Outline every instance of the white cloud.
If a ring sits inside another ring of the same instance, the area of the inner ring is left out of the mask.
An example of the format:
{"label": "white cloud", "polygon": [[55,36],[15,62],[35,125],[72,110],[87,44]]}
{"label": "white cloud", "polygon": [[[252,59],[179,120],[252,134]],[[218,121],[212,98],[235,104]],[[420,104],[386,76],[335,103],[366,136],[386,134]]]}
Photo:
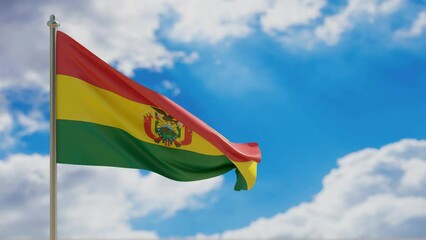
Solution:
{"label": "white cloud", "polygon": [[[203,206],[204,196],[213,190],[218,189],[224,181],[222,177],[202,181],[182,183],[172,181],[155,174],[143,176],[136,170],[102,167],[85,167],[66,165],[59,165],[58,184],[59,193],[58,198],[59,210],[58,230],[60,238],[80,237],[89,238],[156,238],[157,234],[153,231],[133,230],[130,221],[133,218],[145,217],[149,214],[161,214],[165,217],[171,216],[178,211],[185,209],[190,209]],[[25,237],[40,238],[48,236],[48,206],[49,202],[48,187],[49,181],[48,168],[49,164],[48,156],[36,155],[15,154],[0,162],[0,238],[14,238]]]}
{"label": "white cloud", "polygon": [[396,37],[405,38],[411,38],[416,37],[422,34],[426,28],[426,11],[423,11],[419,13],[417,17],[414,21],[410,28],[398,30],[395,34]]}
{"label": "white cloud", "polygon": [[191,54],[184,56],[184,59],[183,57],[182,61],[187,64],[191,64],[195,62],[199,59],[199,56],[197,52],[192,52]]}
{"label": "white cloud", "polygon": [[307,0],[299,1],[295,0],[285,1],[269,0],[271,1],[255,0],[210,0],[201,2],[196,0],[182,1],[174,1],[170,1],[171,9],[175,11],[177,15],[177,20],[173,25],[169,33],[169,37],[173,40],[183,42],[206,41],[212,43],[216,43],[229,38],[237,38],[244,37],[252,33],[259,18],[259,23],[264,31],[271,34],[275,31],[284,31],[291,27],[296,26],[307,25],[313,20],[321,16],[320,10],[325,4],[325,0]]}
{"label": "white cloud", "polygon": [[268,7],[268,1],[250,0],[210,0],[204,1],[190,0],[186,1],[170,0],[173,11],[175,11],[178,19],[174,24],[169,34],[170,38],[176,41],[186,42],[201,41],[206,41],[212,43],[216,43],[227,38],[236,38],[246,36],[253,31],[251,24],[255,22],[255,17]]}
{"label": "white cloud", "polygon": [[329,45],[336,45],[340,40],[343,33],[351,29],[357,21],[367,20],[373,23],[376,17],[392,14],[402,6],[403,2],[402,0],[375,0],[371,1],[355,0],[349,0],[348,5],[336,14],[325,18],[324,23],[315,29],[315,36]]}
{"label": "white cloud", "polygon": [[[253,222],[245,228],[227,231],[220,235],[209,236],[213,238],[256,239],[287,238],[308,239],[375,238],[407,238],[424,237],[426,233],[426,188],[426,140],[402,140],[378,149],[365,149],[348,155],[338,160],[338,167],[330,172],[323,180],[323,189],[309,202],[302,203],[283,213],[278,214],[270,218],[261,218]],[[198,238],[208,237],[199,233]]]}
{"label": "white cloud", "polygon": [[195,0],[183,1],[177,1],[169,0],[170,9],[176,13],[176,19],[168,33],[169,38],[175,41],[187,43],[198,41],[208,42],[214,44],[226,39],[246,37],[254,31],[258,24],[263,31],[280,40],[283,44],[292,46],[303,47],[299,40],[308,41],[307,46],[311,49],[314,45],[312,41],[322,41],[329,45],[336,45],[340,40],[343,33],[349,31],[357,24],[365,20],[372,24],[376,19],[390,15],[400,10],[405,3],[401,0],[375,0],[371,1],[355,0],[349,0],[347,5],[333,15],[324,16],[321,11],[326,5],[326,0],[292,0],[284,1],[272,0],[268,1],[254,0],[247,1],[237,0],[209,0],[201,2]]}
{"label": "white cloud", "polygon": [[[29,112],[22,112],[11,109],[10,103],[0,90],[0,150],[4,150],[8,151],[14,148],[17,144],[21,143],[21,137],[26,136],[32,134],[36,132],[40,132],[47,131],[49,127],[49,122],[39,110],[36,106],[35,108]],[[40,100],[36,97],[30,100],[30,105],[38,106]],[[24,105],[28,104],[27,102],[21,103],[22,100],[16,101]],[[17,99],[23,96],[16,96]],[[26,96],[26,101],[28,101],[28,96]]]}
{"label": "white cloud", "polygon": [[[27,89],[31,88],[40,89],[47,92],[49,79],[48,78],[49,61],[48,54],[49,41],[47,37],[47,33],[48,29],[43,20],[37,17],[41,12],[37,5],[28,1],[15,1],[7,3],[0,3],[0,22],[0,34],[3,38],[0,42],[0,80],[0,90],[22,88]],[[43,5],[43,0],[37,3]]]}
{"label": "white cloud", "polygon": [[[148,1],[144,0],[115,1],[111,0],[99,1],[37,1],[21,0],[3,2],[0,7],[0,34],[2,38],[0,45],[0,79],[0,89],[38,89],[46,93],[48,89],[48,29],[45,23],[50,13],[55,13],[62,23],[61,29],[67,32],[105,60],[116,65],[118,69],[131,76],[136,68],[148,68],[158,70],[172,66],[177,60],[189,64],[197,60],[199,55],[195,52],[189,53],[179,50],[167,49],[157,36],[160,32],[174,41],[183,42],[204,41],[208,43],[216,43],[225,39],[244,37],[251,33],[259,26],[267,33],[281,33],[271,35],[286,44],[298,43],[300,39],[316,38],[330,45],[337,44],[343,33],[353,27],[357,20],[366,15],[370,20],[377,16],[390,14],[398,10],[402,4],[402,0],[376,0],[372,1],[350,0],[347,6],[335,15],[326,17],[323,25],[319,25],[312,20],[321,20],[322,16],[321,10],[326,4],[325,0],[280,1],[276,0],[208,0],[204,1],[190,0],[183,1],[173,0]],[[413,33],[419,32],[422,25],[421,20],[413,29]],[[293,31],[292,27],[306,27],[305,31]],[[162,28],[163,18],[170,21]]]}
{"label": "white cloud", "polygon": [[265,13],[261,18],[260,22],[264,31],[268,33],[272,33],[274,31],[284,31],[293,26],[302,25],[306,25],[312,20],[319,18],[321,15],[321,9],[325,6],[326,2],[325,0],[290,0],[286,1],[275,1],[273,6],[267,9]]}
{"label": "white cloud", "polygon": [[0,149],[4,149],[14,145],[15,143],[15,139],[12,135],[13,128],[14,126],[13,122],[13,118],[8,107],[8,103],[6,99],[3,95],[0,94]]}
{"label": "white cloud", "polygon": [[36,132],[43,131],[47,131],[49,128],[49,122],[46,120],[41,112],[37,110],[33,110],[28,114],[27,115],[23,113],[18,113],[17,118],[17,120],[20,125],[22,129],[20,130],[18,134],[19,136],[23,136],[30,135]]}
{"label": "white cloud", "polygon": [[[137,0],[123,1],[113,1],[83,1],[81,5],[77,4],[70,6],[62,3],[48,7],[45,13],[54,12],[59,16],[59,20],[64,20],[63,25],[61,29],[65,30],[103,59],[108,62],[115,63],[118,69],[128,75],[132,75],[134,70],[138,68],[147,68],[159,70],[165,67],[171,67],[175,61],[183,61],[188,55],[182,51],[174,51],[167,49],[164,45],[160,43],[157,37],[157,33],[160,29],[161,16],[169,11],[166,1],[141,1]],[[78,14],[74,11],[82,11]]]}
{"label": "white cloud", "polygon": [[4,90],[20,88],[42,90],[45,94],[49,88],[49,40],[48,35],[49,31],[46,23],[50,14],[55,13],[62,25],[59,29],[67,32],[102,58],[108,62],[116,64],[117,68],[128,75],[132,75],[135,68],[147,68],[159,70],[165,67],[171,67],[175,61],[192,62],[196,60],[196,53],[188,54],[180,50],[173,51],[166,48],[157,38],[157,33],[160,29],[161,17],[170,10],[166,1],[139,1],[133,0],[121,2],[115,1],[75,1],[71,2],[63,1],[40,1],[36,2],[25,0],[9,1],[0,4],[0,34],[2,38],[0,45],[0,79],[0,90]]}
{"label": "white cloud", "polygon": [[[284,44],[295,43],[290,38],[300,39],[297,33],[292,31],[291,27],[309,27],[301,34],[306,35],[307,29],[314,36],[330,45],[337,44],[344,32],[352,28],[357,21],[364,18],[372,20],[378,16],[394,13],[403,5],[403,0],[376,0],[367,2],[360,0],[349,0],[348,5],[336,14],[325,18],[323,24],[318,26],[316,19],[321,20],[322,16],[321,10],[326,4],[326,0],[290,0],[286,1],[272,0],[207,0],[202,2],[195,0],[162,0],[158,1],[140,0],[118,1],[109,0],[101,1],[38,1],[21,0],[4,2],[0,7],[0,34],[2,38],[0,45],[0,79],[0,89],[25,88],[40,88],[43,92],[48,92],[48,29],[45,23],[50,13],[55,13],[62,23],[61,29],[66,31],[105,60],[116,65],[118,69],[131,76],[136,68],[148,68],[157,70],[172,66],[177,60],[189,64],[198,59],[197,52],[189,53],[179,50],[171,50],[164,46],[158,37],[158,33],[163,31],[172,41],[183,42],[204,41],[210,43],[216,43],[225,39],[243,37],[253,32],[258,24],[266,33],[281,32],[285,37]],[[416,34],[421,30],[424,22],[422,16],[409,32]],[[162,28],[162,22],[164,18],[171,20]],[[276,37],[280,40],[283,36],[279,33]],[[175,18],[168,19],[174,14]]]}
{"label": "white cloud", "polygon": [[171,94],[173,97],[179,95],[181,93],[181,89],[178,87],[176,83],[171,82],[171,81],[166,79],[161,82],[163,87],[167,90],[171,92]]}

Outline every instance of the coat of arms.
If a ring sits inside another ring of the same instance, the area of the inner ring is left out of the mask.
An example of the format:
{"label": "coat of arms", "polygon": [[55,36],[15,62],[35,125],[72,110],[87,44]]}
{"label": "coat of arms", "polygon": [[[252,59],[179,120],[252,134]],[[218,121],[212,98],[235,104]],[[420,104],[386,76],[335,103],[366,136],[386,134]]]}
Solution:
{"label": "coat of arms", "polygon": [[192,141],[192,131],[186,127],[172,116],[168,114],[162,110],[156,107],[151,107],[155,110],[154,112],[154,116],[150,113],[144,115],[144,129],[148,137],[154,140],[154,142],[158,144],[162,144],[166,146],[171,146],[180,147],[184,145],[189,145]]}

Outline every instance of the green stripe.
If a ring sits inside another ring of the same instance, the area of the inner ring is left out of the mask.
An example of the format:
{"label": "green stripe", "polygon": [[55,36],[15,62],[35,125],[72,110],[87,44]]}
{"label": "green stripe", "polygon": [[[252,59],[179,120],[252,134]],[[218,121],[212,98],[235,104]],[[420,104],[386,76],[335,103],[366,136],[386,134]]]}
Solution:
{"label": "green stripe", "polygon": [[247,183],[244,178],[240,171],[236,169],[235,174],[236,172],[237,181],[235,185],[234,190],[238,191],[243,190],[247,190]]}
{"label": "green stripe", "polygon": [[[85,165],[90,165],[109,166],[150,170],[169,178],[180,181],[188,181],[199,180],[214,177],[225,173],[235,168],[234,164],[225,156],[210,156],[179,149],[166,147],[141,141],[135,138],[126,132],[120,129],[87,122],[64,120],[57,120],[57,159],[58,163]],[[238,179],[237,182],[244,181],[244,179]]]}

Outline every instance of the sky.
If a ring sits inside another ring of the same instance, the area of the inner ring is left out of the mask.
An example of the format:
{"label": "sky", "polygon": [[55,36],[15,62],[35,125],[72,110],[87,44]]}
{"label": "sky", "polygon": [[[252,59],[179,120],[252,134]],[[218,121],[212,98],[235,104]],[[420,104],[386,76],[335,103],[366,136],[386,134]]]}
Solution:
{"label": "sky", "polygon": [[150,172],[118,168],[59,165],[58,182],[58,229],[60,238],[135,238],[256,239],[419,238],[426,237],[426,67],[426,2],[422,0],[346,0],[236,0],[82,1],[17,0],[0,1],[0,238],[47,238],[49,226],[49,30],[46,24],[50,14],[55,14],[61,24],[60,30],[68,34],[120,71],[141,84],[165,95],[191,112],[233,142],[258,142],[262,152],[262,160],[258,167],[258,179],[252,191],[234,192],[235,176],[233,172],[211,179],[186,183],[176,182]]}

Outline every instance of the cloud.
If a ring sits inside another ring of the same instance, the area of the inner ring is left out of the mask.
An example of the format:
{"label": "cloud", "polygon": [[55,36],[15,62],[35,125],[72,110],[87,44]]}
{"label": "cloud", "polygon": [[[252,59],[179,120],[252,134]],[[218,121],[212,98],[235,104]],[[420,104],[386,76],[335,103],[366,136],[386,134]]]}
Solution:
{"label": "cloud", "polygon": [[167,49],[159,40],[156,33],[159,31],[163,15],[168,13],[169,9],[166,1],[143,1],[133,0],[121,2],[109,0],[111,1],[81,1],[80,4],[66,4],[62,3],[47,7],[46,15],[49,11],[58,14],[60,20],[63,19],[64,23],[61,29],[65,30],[103,59],[108,62],[115,63],[118,69],[128,75],[133,75],[133,71],[138,68],[146,68],[160,70],[165,67],[172,67],[175,61],[186,61],[187,57],[186,53],[182,51],[176,51]]}
{"label": "cloud", "polygon": [[325,0],[305,0],[301,1],[293,0],[289,1],[237,0],[228,1],[222,0],[209,0],[201,2],[194,0],[188,1],[170,1],[171,9],[176,12],[177,18],[168,34],[169,37],[175,41],[187,43],[197,41],[204,41],[214,44],[229,38],[241,38],[247,36],[255,30],[256,25],[260,25],[264,32],[271,34],[277,31],[286,31],[289,27],[307,25],[313,20],[321,16],[320,10],[325,4]]}
{"label": "cloud", "polygon": [[309,202],[302,203],[270,218],[260,218],[244,228],[227,231],[220,235],[206,236],[199,234],[197,238],[217,238],[236,239],[240,238],[249,239],[293,238],[302,239],[381,238],[409,238],[424,237],[426,233],[426,188],[426,140],[402,140],[377,149],[370,148],[349,154],[338,160],[338,167],[332,170],[323,180],[323,189]]}
{"label": "cloud", "polygon": [[19,136],[23,136],[30,135],[36,132],[43,131],[47,131],[49,128],[49,122],[44,118],[43,113],[37,110],[33,110],[28,114],[20,113],[19,112],[17,116],[17,120],[20,125],[22,129],[20,130],[18,134]]}
{"label": "cloud", "polygon": [[43,0],[36,3],[28,0],[19,0],[1,4],[0,11],[0,34],[2,38],[0,45],[0,79],[0,90],[4,90],[20,88],[25,89],[35,89],[48,93],[49,85],[49,40],[48,36],[49,32],[46,23],[50,14],[55,13],[62,24],[59,30],[64,30],[69,33],[79,41],[106,61],[115,65],[121,71],[128,75],[132,75],[134,70],[138,68],[160,69],[173,66],[175,61],[192,62],[197,59],[196,53],[187,54],[183,51],[167,49],[157,38],[157,33],[160,29],[162,15],[167,13],[169,9],[166,1],[137,1],[133,0],[122,2],[110,1],[58,1],[54,2]]}
{"label": "cloud", "polygon": [[[372,21],[377,17],[392,14],[401,8],[403,0],[376,0],[367,2],[360,0],[349,0],[348,5],[334,15],[324,17],[321,11],[326,5],[326,0],[294,0],[284,1],[272,0],[268,1],[258,0],[208,0],[200,2],[195,0],[179,1],[174,0],[146,1],[132,0],[121,2],[111,0],[99,1],[52,1],[43,0],[36,3],[28,0],[20,0],[1,4],[0,13],[0,34],[2,38],[0,45],[1,58],[0,79],[0,89],[25,88],[36,88],[48,92],[48,29],[45,23],[50,13],[55,13],[62,23],[61,29],[66,31],[106,61],[113,64],[121,71],[131,76],[136,68],[146,68],[158,70],[173,66],[175,62],[191,63],[199,58],[196,52],[188,53],[184,51],[168,49],[157,36],[163,32],[171,41],[188,43],[196,41],[203,41],[207,43],[217,43],[225,39],[246,37],[260,26],[261,30],[280,40],[285,36],[285,44],[297,42],[301,37],[298,33],[311,36],[332,45],[337,44],[343,33],[350,30],[359,21],[366,19]],[[417,23],[412,26],[412,35],[422,30],[424,16],[420,17]],[[304,31],[294,31],[293,27],[305,27]],[[294,37],[295,41],[290,41]]]}
{"label": "cloud", "polygon": [[[176,18],[171,22],[172,27],[167,32],[168,37],[174,41],[187,43],[196,42],[206,42],[212,44],[228,39],[245,37],[256,31],[258,26],[264,32],[286,45],[312,48],[317,42],[324,42],[330,46],[336,45],[340,41],[343,34],[351,30],[358,24],[366,22],[371,24],[380,19],[400,11],[405,3],[401,0],[375,0],[366,2],[361,0],[349,0],[347,5],[340,9],[334,15],[327,15],[322,12],[327,2],[323,0],[294,0],[282,1],[272,0],[268,1],[254,0],[247,1],[237,0],[209,0],[201,2],[193,0],[187,1],[168,1],[171,11],[176,13]],[[299,42],[308,42],[305,46]]]}
{"label": "cloud", "polygon": [[12,135],[13,126],[14,126],[13,122],[13,118],[8,108],[8,103],[5,97],[0,94],[0,149],[4,149],[14,145],[15,141],[14,137]]}
{"label": "cloud", "polygon": [[290,0],[288,1],[275,1],[272,7],[267,9],[263,15],[260,20],[262,27],[263,31],[270,33],[274,31],[284,31],[293,26],[302,25],[307,25],[310,21],[318,18],[322,15],[320,10],[325,6],[326,2],[325,0]]}
{"label": "cloud", "polygon": [[397,31],[396,31],[395,35],[396,37],[405,38],[413,38],[419,36],[423,33],[426,28],[426,11],[423,11],[419,13],[417,17],[414,21],[410,28],[406,29],[401,29]]}
{"label": "cloud", "polygon": [[[0,51],[1,55],[0,60],[0,90],[17,88],[17,87],[26,89],[33,88],[39,89],[46,92],[48,91],[48,72],[49,66],[48,49],[49,45],[48,34],[48,27],[37,17],[42,13],[37,6],[45,3],[48,1],[40,1],[36,4],[31,1],[26,1],[21,0],[7,3],[2,3],[0,9],[0,34],[2,37],[0,44]],[[46,31],[40,31],[41,28]]]}
{"label": "cloud", "polygon": [[172,82],[169,80],[164,80],[161,82],[163,89],[164,87],[167,91],[171,92],[171,96],[174,97],[180,94],[181,93],[181,89],[177,86],[177,84]]}
{"label": "cloud", "polygon": [[199,59],[199,56],[197,52],[192,52],[191,54],[184,56],[184,59],[183,57],[182,61],[187,64],[191,64],[195,62]]}
{"label": "cloud", "polygon": [[402,0],[375,0],[371,1],[355,0],[349,0],[348,5],[335,15],[328,16],[324,19],[324,23],[321,25],[316,27],[315,32],[315,36],[329,45],[336,45],[340,40],[343,33],[352,29],[357,21],[367,20],[370,22],[374,22],[375,18],[382,16],[389,15],[397,11],[402,6],[403,2]]}
{"label": "cloud", "polygon": [[[40,110],[40,106],[45,104],[41,98],[44,95],[26,91],[20,91],[16,92],[14,90],[4,93],[0,90],[0,150],[8,152],[20,143],[22,137],[38,132],[47,132],[49,125],[48,120]],[[22,110],[16,110],[8,99],[12,94],[15,98],[12,102],[21,106]],[[30,108],[32,110],[26,110],[26,108]],[[29,97],[30,94],[34,94]]]}
{"label": "cloud", "polygon": [[[6,99],[7,94],[3,94],[0,90],[0,150],[8,152],[14,148],[17,144],[21,143],[21,138],[24,136],[30,135],[36,132],[45,132],[49,129],[49,124],[43,113],[38,110],[38,107],[33,107],[33,109],[29,111],[18,110],[14,110],[11,105],[7,98]],[[19,103],[22,106],[28,107],[27,105],[32,105],[36,106],[42,103],[38,102],[41,100],[36,97],[32,98],[28,104],[28,96],[25,96],[27,100],[18,99],[23,96],[16,96],[15,102]]]}
{"label": "cloud", "polygon": [[186,1],[170,1],[172,9],[177,15],[177,20],[173,25],[168,35],[173,40],[186,43],[196,41],[205,41],[211,43],[216,43],[228,38],[237,38],[247,36],[254,29],[250,26],[257,20],[254,18],[268,7],[268,1],[251,0],[233,0],[229,1],[219,0],[209,0],[205,1],[190,0]]}
{"label": "cloud", "polygon": [[[275,0],[266,1],[260,0],[208,0],[200,2],[195,0],[179,1],[174,0],[146,1],[132,0],[121,2],[111,0],[99,1],[53,1],[41,0],[36,3],[28,0],[5,2],[0,8],[0,34],[2,38],[0,45],[0,79],[0,90],[21,88],[28,89],[38,89],[45,93],[48,91],[48,29],[45,23],[50,13],[55,13],[62,23],[61,29],[69,33],[103,59],[113,64],[121,71],[131,76],[136,68],[147,68],[157,70],[173,66],[175,62],[191,63],[199,59],[196,52],[186,53],[185,51],[168,49],[159,38],[159,33],[163,34],[173,41],[188,43],[196,41],[203,41],[207,43],[217,43],[225,39],[246,37],[258,28],[285,44],[298,43],[300,39],[317,39],[331,45],[337,44],[343,33],[350,30],[357,22],[365,18],[371,21],[376,17],[391,14],[400,9],[403,0],[377,0],[366,2],[359,0],[349,0],[348,5],[334,15],[324,17],[321,11],[326,5],[326,0],[281,1]],[[413,33],[421,31],[423,18],[419,18],[418,24],[413,25]],[[302,31],[298,31],[298,27],[306,28]]]}
{"label": "cloud", "polygon": [[[67,165],[59,165],[58,182],[59,188],[58,201],[59,207],[58,211],[59,217],[58,223],[59,237],[64,238],[80,237],[91,238],[155,238],[159,236],[153,231],[136,230],[132,228],[130,221],[134,218],[146,217],[151,214],[159,214],[165,217],[169,217],[181,210],[198,208],[203,206],[207,194],[221,186],[224,178],[220,177],[202,181],[183,183],[172,181],[155,174],[142,175],[136,170],[102,167],[86,167]],[[49,163],[48,156],[38,155],[13,154],[6,159],[0,161],[0,211],[2,215],[0,219],[0,238],[17,238],[22,237],[43,238],[48,235],[49,183],[48,167]]]}

